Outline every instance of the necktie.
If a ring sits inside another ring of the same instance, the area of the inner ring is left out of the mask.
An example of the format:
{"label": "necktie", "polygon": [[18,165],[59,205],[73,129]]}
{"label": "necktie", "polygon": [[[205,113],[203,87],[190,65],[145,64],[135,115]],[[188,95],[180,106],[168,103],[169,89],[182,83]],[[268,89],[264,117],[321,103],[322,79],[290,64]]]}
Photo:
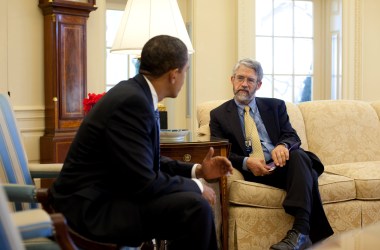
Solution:
{"label": "necktie", "polygon": [[244,115],[245,131],[246,139],[246,143],[250,144],[245,146],[249,146],[253,149],[250,153],[250,157],[253,157],[265,160],[263,150],[261,144],[260,139],[256,125],[254,120],[250,115],[250,107],[245,105],[244,109],[245,111]]}
{"label": "necktie", "polygon": [[159,132],[160,130],[160,115],[158,110],[157,108],[154,112],[156,120],[156,124]]}

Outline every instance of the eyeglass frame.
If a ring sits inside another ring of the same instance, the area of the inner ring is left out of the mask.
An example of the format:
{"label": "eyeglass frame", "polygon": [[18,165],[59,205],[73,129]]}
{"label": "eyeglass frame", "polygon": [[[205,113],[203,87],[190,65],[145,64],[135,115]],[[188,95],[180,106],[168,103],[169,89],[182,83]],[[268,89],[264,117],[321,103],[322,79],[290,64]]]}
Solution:
{"label": "eyeglass frame", "polygon": [[237,74],[233,75],[234,80],[236,79],[237,82],[241,84],[245,82],[245,80],[248,84],[253,85],[257,84],[259,82],[258,80],[253,78],[247,77],[240,75],[235,75]]}

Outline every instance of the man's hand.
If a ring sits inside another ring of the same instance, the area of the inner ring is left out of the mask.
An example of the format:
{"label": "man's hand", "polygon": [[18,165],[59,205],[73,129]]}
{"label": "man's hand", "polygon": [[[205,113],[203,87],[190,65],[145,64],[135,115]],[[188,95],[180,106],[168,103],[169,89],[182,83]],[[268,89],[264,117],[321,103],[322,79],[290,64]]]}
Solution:
{"label": "man's hand", "polygon": [[263,176],[267,175],[271,173],[266,166],[266,165],[265,161],[257,158],[252,157],[248,157],[246,164],[247,168],[256,176]]}
{"label": "man's hand", "polygon": [[202,196],[208,201],[210,205],[214,205],[216,202],[216,195],[213,189],[206,185],[203,185],[204,190],[203,191]]}
{"label": "man's hand", "polygon": [[210,147],[209,151],[203,161],[201,165],[197,165],[196,170],[196,177],[199,178],[203,178],[207,180],[214,179],[218,178],[222,176],[232,174],[233,168],[231,162],[225,157],[221,156],[217,156],[213,157],[214,151],[213,147]]}
{"label": "man's hand", "polygon": [[280,144],[273,149],[271,155],[274,162],[276,166],[281,167],[283,167],[286,163],[287,160],[289,160],[289,151],[284,145]]}

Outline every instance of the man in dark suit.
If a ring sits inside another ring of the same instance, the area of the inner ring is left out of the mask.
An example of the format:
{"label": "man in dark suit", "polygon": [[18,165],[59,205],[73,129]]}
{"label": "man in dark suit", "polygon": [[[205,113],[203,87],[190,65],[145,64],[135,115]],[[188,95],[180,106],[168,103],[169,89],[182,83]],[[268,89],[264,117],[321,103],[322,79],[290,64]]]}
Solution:
{"label": "man in dark suit", "polygon": [[196,178],[215,179],[232,171],[232,165],[226,157],[214,156],[212,147],[201,164],[192,164],[176,161],[160,155],[158,118],[155,114],[157,109],[158,102],[167,97],[176,98],[183,84],[188,66],[188,53],[185,44],[179,39],[169,36],[161,35],[150,39],[143,48],[141,56],[140,74],[126,81],[122,81],[106,93],[85,117],[70,148],[61,173],[50,189],[55,209],[63,213],[72,228],[88,238],[104,242],[116,243],[120,245],[137,246],[142,242],[155,238],[170,241],[169,249],[217,249],[214,221],[210,204],[215,203],[215,192],[209,187],[203,184]]}
{"label": "man in dark suit", "polygon": [[[282,241],[271,246],[271,249],[303,249],[309,247],[313,243],[334,234],[323,209],[318,188],[318,176],[324,171],[324,167],[316,155],[299,148],[300,140],[296,132],[291,126],[284,101],[272,98],[263,98],[255,97],[255,93],[262,86],[263,72],[260,62],[249,59],[243,59],[235,65],[231,79],[234,95],[234,99],[226,102],[210,112],[210,124],[211,136],[226,139],[232,144],[229,158],[235,168],[241,171],[246,180],[265,184],[286,190],[287,194],[283,204],[284,210],[295,218],[293,226]],[[261,147],[264,154],[262,158],[249,156],[255,149],[245,133],[244,114],[244,108],[247,104],[249,112],[255,123],[258,131]],[[271,163],[277,167],[271,171]]]}

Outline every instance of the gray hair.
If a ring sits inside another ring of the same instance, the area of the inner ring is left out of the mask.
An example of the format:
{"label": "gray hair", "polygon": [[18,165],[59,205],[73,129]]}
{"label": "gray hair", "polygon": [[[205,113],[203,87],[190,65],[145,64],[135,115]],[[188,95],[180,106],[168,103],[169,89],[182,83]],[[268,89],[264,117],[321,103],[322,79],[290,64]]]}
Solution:
{"label": "gray hair", "polygon": [[261,82],[263,78],[263,70],[261,65],[258,61],[247,58],[246,58],[238,61],[235,65],[233,69],[232,73],[234,76],[238,68],[242,65],[249,68],[254,70],[256,73],[258,79],[256,80],[259,82]]}

